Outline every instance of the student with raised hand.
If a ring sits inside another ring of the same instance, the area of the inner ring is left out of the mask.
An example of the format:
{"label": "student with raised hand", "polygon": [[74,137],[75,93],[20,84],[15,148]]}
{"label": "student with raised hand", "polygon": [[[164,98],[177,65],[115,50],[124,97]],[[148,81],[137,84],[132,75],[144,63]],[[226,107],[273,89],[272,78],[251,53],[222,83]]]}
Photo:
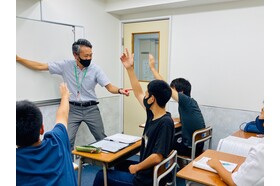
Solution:
{"label": "student with raised hand", "polygon": [[104,128],[103,123],[99,109],[97,105],[99,103],[95,92],[95,88],[97,84],[107,89],[111,94],[122,94],[128,96],[130,92],[126,89],[118,88],[112,84],[101,68],[96,64],[91,62],[93,53],[91,43],[85,39],[79,39],[72,44],[72,52],[75,60],[67,60],[44,63],[33,61],[16,56],[16,60],[23,65],[34,70],[44,71],[48,70],[52,74],[61,75],[68,86],[70,93],[71,91],[70,100],[69,125],[68,132],[72,151],[74,148],[75,139],[79,127],[82,121],[86,123],[91,133],[97,141],[102,139],[106,136],[104,132]]}
{"label": "student with raised hand", "polygon": [[[154,166],[161,162],[165,158],[169,155],[173,148],[174,136],[174,124],[170,114],[165,109],[166,104],[171,97],[171,89],[167,83],[161,80],[156,80],[152,81],[148,84],[146,93],[143,91],[135,74],[133,66],[133,56],[126,49],[120,59],[126,69],[136,98],[146,111],[147,117],[142,139],[140,151],[140,162],[135,162],[127,167],[130,172],[126,172],[117,170],[108,170],[108,185],[121,186],[133,185],[140,186],[149,186],[153,184],[153,172]],[[103,174],[102,170],[98,172],[94,181],[94,186],[99,186],[104,184]],[[160,183],[165,185],[167,179]]]}
{"label": "student with raised hand", "polygon": [[[170,86],[172,90],[172,97],[178,104],[178,109],[179,113],[180,121],[182,125],[182,137],[178,138],[175,142],[175,146],[174,147],[177,151],[179,155],[191,156],[192,136],[195,130],[197,130],[205,128],[205,124],[203,116],[196,100],[191,97],[191,83],[183,78],[176,78],[171,82]],[[155,67],[155,60],[153,55],[149,54],[149,66],[155,78],[156,79],[163,80],[162,76],[158,72]],[[203,151],[204,143],[202,143],[197,145],[196,151],[196,155],[200,155]]]}
{"label": "student with raised hand", "polygon": [[77,182],[73,166],[71,155],[69,139],[67,133],[67,128],[69,108],[69,91],[65,83],[60,84],[61,101],[56,114],[56,123],[53,129],[45,134],[41,141],[40,135],[44,135],[44,129],[42,113],[36,105],[28,100],[18,101],[16,103],[16,146],[17,144],[16,153],[16,181],[17,185],[26,185],[30,186],[45,185],[69,185],[73,186],[77,185]]}
{"label": "student with raised hand", "polygon": [[232,186],[263,186],[264,184],[264,143],[262,142],[252,147],[250,150],[246,159],[241,165],[237,171],[232,173],[227,171],[223,166],[219,160],[217,159],[211,158],[213,159],[208,160],[207,164],[217,171],[217,172],[221,178],[227,185]]}

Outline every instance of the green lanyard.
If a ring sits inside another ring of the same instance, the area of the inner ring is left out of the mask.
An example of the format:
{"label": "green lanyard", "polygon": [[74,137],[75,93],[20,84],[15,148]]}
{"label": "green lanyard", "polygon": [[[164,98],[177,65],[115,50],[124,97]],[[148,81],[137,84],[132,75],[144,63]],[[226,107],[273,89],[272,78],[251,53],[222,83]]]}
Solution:
{"label": "green lanyard", "polygon": [[79,84],[79,79],[77,73],[77,69],[76,65],[74,65],[75,69],[75,73],[77,88],[77,90],[78,88],[77,93],[79,97],[81,86],[81,85],[86,75],[88,68],[86,68],[86,71],[85,69],[84,74],[80,83]]}

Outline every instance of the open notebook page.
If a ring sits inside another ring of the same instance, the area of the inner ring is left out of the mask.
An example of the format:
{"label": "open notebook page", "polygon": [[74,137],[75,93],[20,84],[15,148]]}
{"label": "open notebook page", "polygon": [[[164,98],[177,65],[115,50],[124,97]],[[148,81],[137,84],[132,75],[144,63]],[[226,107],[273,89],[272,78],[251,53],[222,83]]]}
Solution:
{"label": "open notebook page", "polygon": [[[201,159],[197,161],[193,161],[193,166],[198,168],[206,170],[217,173],[217,171],[210,167],[207,163],[208,160],[212,158],[206,157],[202,157]],[[235,163],[233,163],[225,161],[219,160],[222,164],[225,169],[230,172],[234,172],[233,171],[237,166],[237,164]]]}
{"label": "open notebook page", "polygon": [[112,135],[105,138],[104,139],[106,140],[115,141],[117,142],[130,144],[135,142],[141,139],[141,137],[124,134],[118,133],[113,135]]}
{"label": "open notebook page", "polygon": [[128,146],[129,146],[129,144],[116,142],[107,140],[102,139],[104,140],[101,140],[90,145],[97,147],[102,147],[100,148],[104,151],[112,152],[116,152]]}
{"label": "open notebook page", "polygon": [[251,137],[247,139],[234,136],[228,136],[228,137],[221,139],[218,144],[217,151],[220,151],[237,155],[247,157],[249,151],[251,147],[256,145],[259,143],[263,142],[264,139],[263,138]]}

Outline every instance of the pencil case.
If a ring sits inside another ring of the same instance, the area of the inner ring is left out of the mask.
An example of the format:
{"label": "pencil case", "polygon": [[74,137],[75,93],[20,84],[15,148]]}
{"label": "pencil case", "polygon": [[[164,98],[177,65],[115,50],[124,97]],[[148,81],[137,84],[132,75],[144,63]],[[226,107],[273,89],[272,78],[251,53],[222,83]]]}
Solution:
{"label": "pencil case", "polygon": [[76,146],[76,150],[79,151],[83,152],[96,153],[100,153],[102,149],[99,147],[90,146],[84,145],[86,146]]}

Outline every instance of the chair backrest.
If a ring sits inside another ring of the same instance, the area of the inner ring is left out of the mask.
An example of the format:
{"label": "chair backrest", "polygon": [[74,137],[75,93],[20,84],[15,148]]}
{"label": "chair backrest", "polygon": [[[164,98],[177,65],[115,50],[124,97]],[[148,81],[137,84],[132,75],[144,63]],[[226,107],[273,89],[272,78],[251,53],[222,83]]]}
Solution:
{"label": "chair backrest", "polygon": [[176,150],[172,150],[172,151],[167,158],[166,158],[158,164],[159,165],[154,166],[153,180],[153,186],[158,186],[161,179],[165,177],[167,175],[172,172],[172,185],[176,186],[176,181],[177,163],[177,152]]}
{"label": "chair backrest", "polygon": [[193,160],[195,159],[196,151],[196,145],[199,143],[204,142],[208,140],[209,140],[209,144],[208,148],[211,149],[212,147],[212,128],[213,127],[209,126],[208,127],[203,129],[197,130],[193,133],[192,144],[192,148],[191,159],[189,160]]}

